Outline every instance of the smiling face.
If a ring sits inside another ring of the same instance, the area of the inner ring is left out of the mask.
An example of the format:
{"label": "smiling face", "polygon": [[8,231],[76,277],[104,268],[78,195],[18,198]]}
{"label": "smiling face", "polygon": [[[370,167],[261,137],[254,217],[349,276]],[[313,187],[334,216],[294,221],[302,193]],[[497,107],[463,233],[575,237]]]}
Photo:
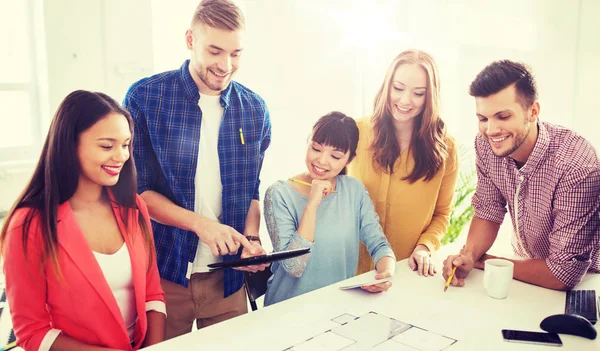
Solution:
{"label": "smiling face", "polygon": [[399,122],[404,122],[412,120],[422,112],[425,105],[427,86],[427,73],[419,64],[406,64],[400,64],[394,73],[390,87],[389,98],[388,103],[394,119]]}
{"label": "smiling face", "polygon": [[238,68],[243,47],[243,29],[227,31],[211,27],[202,23],[195,23],[193,27],[186,32],[186,41],[187,47],[191,52],[191,58],[189,66],[189,70],[201,93],[208,95],[218,95],[227,87]]}
{"label": "smiling face", "polygon": [[526,142],[532,130],[531,125],[536,121],[539,110],[539,105],[536,101],[531,107],[525,109],[517,98],[517,93],[515,85],[513,84],[488,97],[476,97],[476,106],[477,116],[479,120],[479,131],[488,141],[494,154],[499,157],[506,157],[511,156],[514,158],[527,159],[528,155],[519,155],[515,157]]}
{"label": "smiling face", "polygon": [[326,180],[330,181],[334,178],[341,172],[348,163],[349,159],[349,152],[340,150],[328,145],[323,145],[319,143],[309,140],[307,147],[306,158],[305,162],[311,179]]}
{"label": "smiling face", "polygon": [[101,186],[113,186],[118,182],[120,172],[123,166],[130,156],[130,149],[129,145],[131,138],[131,134],[127,120],[123,115],[115,113],[111,113],[80,134],[77,149],[81,172],[79,182],[79,186],[89,184]]}

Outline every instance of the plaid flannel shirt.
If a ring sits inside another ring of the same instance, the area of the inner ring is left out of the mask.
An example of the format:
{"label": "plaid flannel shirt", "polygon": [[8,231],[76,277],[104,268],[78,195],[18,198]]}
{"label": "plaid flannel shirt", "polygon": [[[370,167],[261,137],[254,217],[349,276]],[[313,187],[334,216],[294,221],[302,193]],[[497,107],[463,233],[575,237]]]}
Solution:
{"label": "plaid flannel shirt", "polygon": [[[164,195],[180,207],[194,211],[195,201],[195,182],[202,113],[198,105],[199,91],[188,70],[189,59],[179,69],[159,74],[143,79],[133,84],[128,91],[123,104],[133,116],[135,127],[135,135],[133,143],[133,153],[138,174],[138,194],[150,189]],[[222,223],[232,227],[240,233],[244,233],[245,221],[251,200],[259,198],[260,173],[265,152],[271,141],[271,127],[268,109],[261,97],[239,83],[232,81],[222,93],[220,100],[224,113],[219,133],[218,148],[222,186]],[[161,277],[170,281],[187,287],[188,264],[194,260],[199,239],[194,232],[152,221],[152,225],[157,254],[157,261]],[[227,269],[224,273],[224,297],[231,295],[243,285],[243,272]],[[223,261],[237,259],[240,255],[224,255]],[[245,144],[241,143],[239,128],[242,128]]]}
{"label": "plaid flannel shirt", "polygon": [[472,202],[477,218],[502,224],[508,205],[513,225],[512,247],[517,255],[530,259],[544,259],[547,266],[554,276],[569,287],[574,287],[588,271],[600,273],[600,163],[594,147],[582,137],[563,127],[538,121],[538,138],[531,154],[525,164],[519,169],[512,157],[495,157],[488,142],[482,135],[478,135],[475,142],[477,161],[478,184]]}

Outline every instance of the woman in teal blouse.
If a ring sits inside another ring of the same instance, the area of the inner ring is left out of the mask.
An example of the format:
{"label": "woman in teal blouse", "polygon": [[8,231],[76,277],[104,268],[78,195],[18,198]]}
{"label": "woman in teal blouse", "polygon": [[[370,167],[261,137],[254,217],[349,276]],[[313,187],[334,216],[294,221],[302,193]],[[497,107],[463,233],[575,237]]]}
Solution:
{"label": "woman in teal blouse", "polygon": [[[265,215],[267,226],[275,251],[311,247],[311,254],[273,263],[271,269],[274,275],[269,279],[265,300],[265,306],[347,279],[354,276],[357,268],[360,240],[366,245],[376,265],[376,280],[390,277],[394,274],[395,256],[379,224],[378,218],[366,189],[359,180],[345,175],[347,164],[355,157],[358,140],[358,129],[354,120],[336,111],[322,117],[315,125],[308,143],[305,162],[307,171],[285,181],[278,181],[267,189],[265,200]],[[386,291],[391,285],[390,281],[362,288],[371,292]]]}

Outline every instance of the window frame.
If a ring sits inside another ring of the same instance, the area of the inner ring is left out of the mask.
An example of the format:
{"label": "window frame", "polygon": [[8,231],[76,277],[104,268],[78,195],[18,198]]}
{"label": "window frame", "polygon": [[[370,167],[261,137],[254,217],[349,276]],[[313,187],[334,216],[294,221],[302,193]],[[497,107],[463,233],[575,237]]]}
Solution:
{"label": "window frame", "polygon": [[[28,31],[26,39],[28,41],[30,53],[30,78],[28,82],[10,83],[6,83],[0,82],[0,92],[24,92],[28,94],[30,101],[29,117],[31,122],[30,133],[33,142],[27,146],[16,146],[0,147],[0,165],[5,165],[34,162],[38,157],[43,142],[42,133],[42,126],[44,123],[44,115],[42,112],[40,96],[40,87],[42,82],[40,71],[39,52],[43,47],[43,38],[43,5],[41,0],[21,0],[25,2],[26,18]],[[15,128],[15,124],[7,124],[6,128]]]}

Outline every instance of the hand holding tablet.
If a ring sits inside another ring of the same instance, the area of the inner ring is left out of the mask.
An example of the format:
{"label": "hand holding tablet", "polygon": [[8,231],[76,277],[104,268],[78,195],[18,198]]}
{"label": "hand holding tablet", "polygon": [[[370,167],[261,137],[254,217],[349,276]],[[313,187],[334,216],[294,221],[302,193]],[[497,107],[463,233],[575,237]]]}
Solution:
{"label": "hand holding tablet", "polygon": [[208,267],[213,270],[229,267],[233,268],[238,267],[269,263],[280,260],[287,259],[310,253],[310,248],[303,248],[301,249],[296,249],[255,256],[246,258],[209,264]]}
{"label": "hand holding tablet", "polygon": [[360,288],[364,286],[369,286],[374,285],[385,282],[391,281],[394,277],[389,277],[377,280],[378,279],[370,278],[371,277],[367,278],[367,279],[354,284],[344,286],[340,286],[341,291],[342,290],[347,290],[356,288]]}

